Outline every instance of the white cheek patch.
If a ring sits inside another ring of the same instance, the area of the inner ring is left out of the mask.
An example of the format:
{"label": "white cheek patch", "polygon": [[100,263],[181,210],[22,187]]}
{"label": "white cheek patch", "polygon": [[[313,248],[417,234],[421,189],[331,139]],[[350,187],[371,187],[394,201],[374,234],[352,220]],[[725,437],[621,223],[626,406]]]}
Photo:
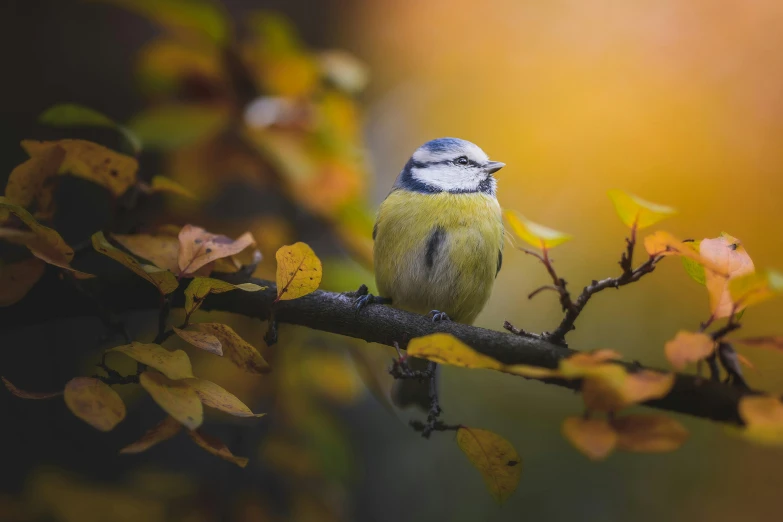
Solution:
{"label": "white cheek patch", "polygon": [[482,178],[481,173],[477,172],[475,168],[465,169],[447,165],[431,165],[425,168],[415,168],[411,169],[411,174],[414,179],[423,183],[444,191],[477,191]]}

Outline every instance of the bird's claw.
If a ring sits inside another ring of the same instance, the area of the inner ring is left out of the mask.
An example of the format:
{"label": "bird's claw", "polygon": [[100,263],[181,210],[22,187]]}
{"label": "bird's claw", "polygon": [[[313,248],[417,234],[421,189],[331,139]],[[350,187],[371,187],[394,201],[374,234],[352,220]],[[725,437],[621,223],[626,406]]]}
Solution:
{"label": "bird's claw", "polygon": [[368,293],[357,296],[354,302],[354,307],[357,312],[372,304],[389,304],[392,302],[390,298],[378,296]]}
{"label": "bird's claw", "polygon": [[445,312],[441,312],[437,310],[431,310],[427,316],[431,317],[432,322],[447,321],[451,321],[451,319]]}

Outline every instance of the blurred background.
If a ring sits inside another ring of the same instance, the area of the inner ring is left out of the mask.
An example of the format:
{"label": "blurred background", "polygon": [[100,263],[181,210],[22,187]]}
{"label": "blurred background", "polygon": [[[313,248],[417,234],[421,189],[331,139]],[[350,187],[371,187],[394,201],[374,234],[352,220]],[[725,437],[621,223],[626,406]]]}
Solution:
{"label": "blurred background", "polygon": [[[231,236],[251,229],[266,259],[255,274],[273,279],[275,249],[300,239],[309,242],[324,261],[324,287],[344,292],[371,282],[369,233],[374,212],[412,151],[426,140],[447,135],[468,139],[508,166],[498,174],[500,205],[576,237],[553,253],[558,271],[574,289],[617,272],[625,232],[605,192],[616,187],[678,209],[680,214],[658,226],[682,238],[717,237],[723,230],[741,239],[757,267],[782,267],[783,121],[783,5],[773,0],[740,3],[725,0],[567,1],[367,0],[334,2],[222,0],[220,11],[236,30],[210,32],[212,40],[230,40],[235,54],[222,54],[181,28],[171,31],[137,12],[149,2],[5,1],[0,8],[0,51],[5,74],[0,85],[0,181],[25,158],[19,140],[85,137],[118,149],[117,138],[100,132],[51,129],[37,123],[38,114],[56,102],[78,102],[146,131],[140,176],[167,174],[200,195],[199,204],[168,198],[148,202],[143,213],[117,217],[106,197],[77,183],[58,188],[61,201],[54,223],[72,245],[112,218],[118,232],[135,232],[168,222],[191,222]],[[245,470],[220,461],[179,437],[134,457],[116,453],[163,416],[149,398],[123,388],[130,415],[114,432],[102,435],[70,415],[60,402],[24,402],[0,392],[1,432],[0,520],[284,520],[429,521],[582,520],[691,521],[778,520],[783,452],[751,446],[725,433],[721,426],[678,415],[692,435],[682,450],[666,455],[615,454],[603,463],[591,463],[561,438],[560,421],[581,411],[581,398],[562,389],[488,372],[445,368],[441,396],[445,421],[494,430],[514,444],[523,460],[522,481],[508,503],[497,507],[449,432],[425,440],[408,427],[409,412],[392,411],[383,398],[389,352],[377,346],[285,326],[274,350],[263,347],[264,324],[220,315],[282,368],[270,379],[241,375],[220,361],[193,356],[196,373],[224,382],[255,411],[269,411],[263,419],[236,423],[217,415],[206,422],[238,454],[252,459]],[[678,260],[668,260],[642,282],[594,297],[568,341],[577,350],[609,347],[652,366],[666,367],[662,345],[680,329],[694,329],[709,316],[707,292],[688,278]],[[0,309],[0,371],[23,389],[52,390],[77,374],[90,375],[100,348],[100,323],[90,317],[34,324],[35,313],[68,305],[69,293],[51,294],[40,287],[57,280],[49,274],[13,309]],[[492,299],[476,324],[499,331],[504,319],[533,332],[554,328],[561,315],[555,298],[545,293],[528,302],[527,294],[547,281],[538,262],[508,246]],[[746,375],[752,386],[783,394],[781,354],[742,350],[756,367]],[[783,334],[783,302],[770,302],[746,312],[743,334]],[[187,124],[164,129],[144,127],[143,116],[167,104],[186,108]],[[127,322],[138,336],[153,334],[155,313],[130,315]]]}

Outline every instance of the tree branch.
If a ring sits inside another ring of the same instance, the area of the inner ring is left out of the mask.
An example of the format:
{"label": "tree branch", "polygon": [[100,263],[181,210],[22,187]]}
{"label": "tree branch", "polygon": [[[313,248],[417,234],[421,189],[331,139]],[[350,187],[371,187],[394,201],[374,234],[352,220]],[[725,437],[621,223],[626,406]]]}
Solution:
{"label": "tree branch", "polygon": [[[353,298],[344,294],[317,291],[303,297],[274,303],[275,319],[281,324],[293,324],[391,346],[397,341],[403,349],[411,339],[437,332],[452,334],[479,352],[494,358],[505,364],[522,364],[555,369],[560,360],[574,354],[573,350],[535,336],[516,335],[452,322],[432,322],[428,317],[380,305],[369,306],[357,313]],[[644,403],[651,407],[722,422],[741,424],[737,409],[739,399],[755,392],[685,374],[676,374],[675,386],[666,397]],[[214,275],[233,284],[251,282],[268,288],[257,292],[236,291],[208,296],[201,309],[226,311],[265,320],[269,318],[277,293],[273,282],[233,275]],[[103,301],[116,312],[154,309],[157,302],[152,288],[135,280],[113,287],[104,280],[98,283],[104,290]],[[13,312],[14,307],[7,308],[0,320],[0,326],[7,328],[43,323],[49,320],[92,314],[92,310],[69,306],[64,308],[50,308],[35,314]],[[580,382],[545,378],[543,382],[577,390]],[[171,296],[171,306],[183,307],[184,299],[181,288]],[[640,370],[642,365],[627,363],[629,371]]]}

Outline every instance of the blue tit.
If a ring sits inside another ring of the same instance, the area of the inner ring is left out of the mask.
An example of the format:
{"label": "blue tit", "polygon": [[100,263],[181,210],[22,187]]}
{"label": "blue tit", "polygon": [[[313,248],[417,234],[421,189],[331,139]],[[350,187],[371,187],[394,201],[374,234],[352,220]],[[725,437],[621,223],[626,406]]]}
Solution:
{"label": "blue tit", "polygon": [[[429,314],[433,320],[450,320],[471,325],[489,299],[495,279],[502,265],[504,231],[499,203],[496,198],[496,180],[493,176],[505,163],[490,160],[485,152],[473,143],[457,138],[441,138],[427,142],[415,151],[399,175],[391,191],[379,208],[373,233],[375,278],[380,297],[366,296],[365,303],[391,301],[391,306],[421,314]],[[429,404],[427,384],[405,379],[396,383],[392,396],[399,407],[417,404],[428,410]]]}

